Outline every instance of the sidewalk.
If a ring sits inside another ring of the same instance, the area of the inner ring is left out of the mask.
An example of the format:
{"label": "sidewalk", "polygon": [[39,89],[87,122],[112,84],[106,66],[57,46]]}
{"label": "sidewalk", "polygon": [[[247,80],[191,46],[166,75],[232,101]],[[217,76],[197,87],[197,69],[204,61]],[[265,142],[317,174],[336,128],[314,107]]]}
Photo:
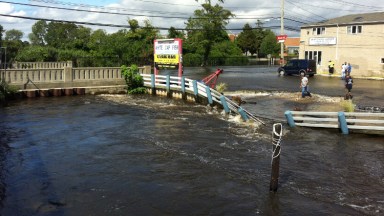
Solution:
{"label": "sidewalk", "polygon": [[[370,77],[354,76],[352,74],[353,79],[360,79],[373,80],[384,81],[384,78],[382,77]],[[317,76],[321,76],[330,77],[341,78],[341,74],[333,74],[331,75],[327,73],[318,73],[314,75]]]}

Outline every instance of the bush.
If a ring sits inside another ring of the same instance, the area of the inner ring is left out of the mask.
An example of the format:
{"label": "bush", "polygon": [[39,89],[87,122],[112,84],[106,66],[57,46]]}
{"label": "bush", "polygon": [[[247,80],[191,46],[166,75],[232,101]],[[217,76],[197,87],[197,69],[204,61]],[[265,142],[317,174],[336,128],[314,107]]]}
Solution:
{"label": "bush", "polygon": [[121,67],[121,72],[124,77],[125,81],[127,85],[127,93],[130,94],[141,94],[145,93],[146,89],[144,87],[144,81],[142,76],[140,75],[139,70],[137,65],[133,64],[128,68],[127,66],[123,65]]}
{"label": "bush", "polygon": [[340,104],[341,106],[344,110],[344,112],[354,112],[355,108],[355,104],[351,101],[353,100],[342,100]]}
{"label": "bush", "polygon": [[0,102],[1,102],[14,98],[16,94],[18,89],[16,87],[10,86],[5,82],[4,81],[0,81]]}

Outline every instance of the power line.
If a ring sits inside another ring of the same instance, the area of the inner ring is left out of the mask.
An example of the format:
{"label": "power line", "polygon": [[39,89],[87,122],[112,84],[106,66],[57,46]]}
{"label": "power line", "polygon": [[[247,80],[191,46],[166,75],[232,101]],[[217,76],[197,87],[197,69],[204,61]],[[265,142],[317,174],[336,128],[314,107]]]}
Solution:
{"label": "power line", "polygon": [[[70,23],[82,25],[102,26],[109,27],[128,28],[131,26],[127,25],[112,24],[102,23],[82,22],[78,21],[73,21],[57,19],[38,18],[34,17],[21,16],[5,14],[0,14],[0,16],[10,17],[15,18],[33,20],[39,20],[53,22],[57,22]],[[185,31],[192,30],[203,30],[201,29],[194,29],[180,28],[176,28],[175,26],[175,30],[181,30]],[[170,28],[164,27],[153,27],[154,29],[163,30],[167,30]],[[225,30],[242,30],[242,28],[225,28],[227,29],[222,29]],[[296,31],[299,31],[293,27],[287,27],[288,30],[292,29]],[[273,26],[271,27],[267,27],[270,28],[274,28]],[[256,27],[252,29],[257,29]],[[144,27],[139,27],[142,28]]]}
{"label": "power line", "polygon": [[[73,11],[80,12],[97,13],[115,15],[135,16],[149,17],[156,18],[178,19],[189,19],[190,17],[170,16],[151,15],[137,14],[120,13],[116,12],[96,11],[91,10],[79,9],[60,7],[51,6],[43,5],[39,5],[23,3],[18,3],[6,1],[0,1],[0,2],[12,4],[27,6],[36,7],[40,7],[44,8],[55,9]],[[231,19],[236,19],[240,20],[245,19],[272,19],[277,17],[236,17]],[[46,0],[32,0],[35,1],[48,1]],[[204,18],[190,18],[193,19],[206,19]]]}

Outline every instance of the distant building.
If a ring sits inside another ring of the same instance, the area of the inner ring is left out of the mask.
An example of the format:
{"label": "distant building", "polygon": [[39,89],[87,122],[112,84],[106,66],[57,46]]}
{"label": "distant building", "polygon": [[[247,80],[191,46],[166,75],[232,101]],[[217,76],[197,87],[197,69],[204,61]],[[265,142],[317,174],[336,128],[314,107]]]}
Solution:
{"label": "distant building", "polygon": [[290,38],[288,36],[284,42],[285,48],[285,56],[290,55],[298,54],[299,52],[300,42],[300,38],[296,37],[297,38]]}
{"label": "distant building", "polygon": [[309,24],[301,27],[299,57],[316,60],[318,64],[318,71],[328,71],[328,60],[334,60],[336,72],[340,73],[341,64],[345,62],[351,63],[352,67],[352,75],[384,77],[384,12],[376,12],[378,13],[357,14],[344,16],[332,19],[322,22]]}
{"label": "distant building", "polygon": [[228,35],[228,36],[231,42],[235,42],[236,39],[238,35],[231,33],[229,34]]}

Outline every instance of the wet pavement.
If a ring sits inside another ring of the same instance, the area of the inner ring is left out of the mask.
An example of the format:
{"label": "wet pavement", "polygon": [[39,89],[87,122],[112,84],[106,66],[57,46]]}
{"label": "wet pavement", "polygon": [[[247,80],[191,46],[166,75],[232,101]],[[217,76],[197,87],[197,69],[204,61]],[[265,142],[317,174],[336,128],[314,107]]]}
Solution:
{"label": "wet pavement", "polygon": [[[217,82],[229,82],[228,94],[239,94],[247,100],[246,109],[265,119],[266,126],[242,122],[238,116],[224,117],[221,111],[205,106],[161,97],[143,96],[110,95],[39,98],[11,102],[8,106],[0,108],[0,125],[1,169],[0,188],[4,189],[1,198],[0,215],[314,215],[382,215],[384,211],[384,136],[358,134],[342,135],[335,129],[288,128],[284,123],[279,186],[277,193],[268,192],[271,169],[271,131],[273,123],[285,122],[282,112],[296,106],[309,110],[338,109],[343,91],[337,78],[317,77],[309,79],[314,98],[301,100],[297,96],[299,77],[279,77],[268,69],[250,68],[243,72],[238,68],[227,68]],[[382,82],[357,80],[354,95],[358,103],[377,104],[381,106],[382,95],[374,92],[383,87]],[[184,72],[196,78],[211,74],[210,70],[192,69]]]}

